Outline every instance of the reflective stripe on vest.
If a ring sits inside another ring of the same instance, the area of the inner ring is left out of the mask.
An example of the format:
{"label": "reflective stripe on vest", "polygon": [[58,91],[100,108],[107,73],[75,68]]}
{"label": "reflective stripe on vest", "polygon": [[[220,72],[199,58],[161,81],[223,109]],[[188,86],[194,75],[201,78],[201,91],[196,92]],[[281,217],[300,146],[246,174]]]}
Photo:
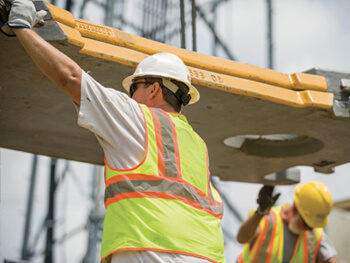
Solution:
{"label": "reflective stripe on vest", "polygon": [[[282,263],[283,259],[284,234],[283,231],[283,222],[280,214],[282,209],[288,205],[284,205],[277,207],[272,207],[268,216],[264,216],[259,224],[260,230],[259,234],[252,246],[248,243],[244,245],[242,252],[239,256],[238,261],[240,263],[267,263],[271,262]],[[317,256],[323,233],[323,229],[318,228],[311,231],[307,231],[301,236],[299,236],[296,242],[293,254],[290,262],[294,263],[311,263],[316,262]]]}
{"label": "reflective stripe on vest", "polygon": [[[157,177],[153,180],[147,176],[147,179],[134,180],[131,176],[122,176],[123,180],[109,185],[105,191],[105,202],[106,206],[121,199],[136,197],[154,197],[174,199],[184,202],[197,208],[205,211],[219,218],[222,218],[222,206],[211,206],[209,200],[198,195],[192,187],[181,183],[168,180],[161,180]],[[124,196],[119,198],[118,195]]]}
{"label": "reflective stripe on vest", "polygon": [[158,159],[159,163],[158,162],[159,168],[159,175],[169,177],[179,177],[180,169],[179,151],[177,147],[175,152],[175,144],[174,139],[176,139],[176,136],[174,136],[174,127],[172,121],[163,114],[162,114],[160,110],[156,109],[151,111],[154,121],[157,121],[158,116],[159,124],[155,126],[157,135],[157,147],[159,151],[159,155],[164,157]]}
{"label": "reflective stripe on vest", "polygon": [[141,110],[144,116],[146,136],[146,153],[141,163],[132,169],[117,169],[110,167],[105,158],[105,178],[106,182],[105,199],[106,212],[101,252],[102,259],[106,259],[115,251],[128,249],[137,250],[149,250],[183,254],[203,258],[213,262],[224,262],[223,253],[223,241],[220,223],[222,218],[223,204],[219,194],[211,184],[209,178],[208,159],[206,146],[202,139],[194,132],[184,116],[170,113],[140,105]]}

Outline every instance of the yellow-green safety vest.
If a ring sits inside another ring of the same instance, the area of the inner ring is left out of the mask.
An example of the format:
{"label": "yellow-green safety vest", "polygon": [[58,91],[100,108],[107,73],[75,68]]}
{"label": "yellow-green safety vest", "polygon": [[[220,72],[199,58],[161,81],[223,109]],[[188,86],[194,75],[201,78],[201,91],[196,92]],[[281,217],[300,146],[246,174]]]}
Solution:
{"label": "yellow-green safety vest", "polygon": [[[284,236],[283,225],[281,214],[282,209],[288,205],[286,203],[285,205],[271,208],[269,215],[263,217],[259,224],[260,229],[259,233],[252,246],[250,243],[246,243],[238,259],[239,263],[283,263]],[[299,236],[296,242],[290,263],[316,263],[319,249],[323,234],[323,228],[316,228],[311,231],[305,231],[304,234]]]}
{"label": "yellow-green safety vest", "polygon": [[223,204],[219,194],[214,188],[210,181],[210,177],[206,144],[192,129],[185,116],[175,113],[168,113],[162,110],[139,104],[144,117],[146,135],[145,156],[141,163],[132,169],[116,169],[109,166],[105,157],[105,204],[106,210],[101,250],[101,259],[103,263],[110,262],[112,253],[124,250],[146,250],[187,255],[205,259],[211,262],[225,262],[223,237],[220,225],[223,213]]}

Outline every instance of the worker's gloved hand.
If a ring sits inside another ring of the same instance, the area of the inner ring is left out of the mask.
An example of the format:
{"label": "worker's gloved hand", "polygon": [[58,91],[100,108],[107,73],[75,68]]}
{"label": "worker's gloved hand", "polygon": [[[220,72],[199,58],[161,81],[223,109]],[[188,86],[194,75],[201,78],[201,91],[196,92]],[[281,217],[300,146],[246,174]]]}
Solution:
{"label": "worker's gloved hand", "polygon": [[[48,12],[41,10],[37,12],[34,5],[32,1],[26,0],[4,0],[6,11],[9,7],[8,3],[10,3],[10,9],[8,13],[8,21],[1,25],[0,30],[5,34],[9,36],[15,36],[13,28],[31,28],[37,25],[43,25],[43,19]],[[1,10],[1,15],[3,12]]]}
{"label": "worker's gloved hand", "polygon": [[263,216],[269,214],[269,212],[271,208],[275,203],[279,197],[280,195],[280,193],[279,193],[274,196],[272,196],[274,186],[263,186],[259,192],[257,202],[259,205],[258,209],[256,211],[257,214]]}

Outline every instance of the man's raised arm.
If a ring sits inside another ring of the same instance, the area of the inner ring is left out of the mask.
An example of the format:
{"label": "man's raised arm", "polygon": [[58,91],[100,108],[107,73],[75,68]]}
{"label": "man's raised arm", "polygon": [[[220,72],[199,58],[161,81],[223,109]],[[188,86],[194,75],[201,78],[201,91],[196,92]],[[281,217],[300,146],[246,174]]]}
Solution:
{"label": "man's raised arm", "polygon": [[57,85],[61,89],[68,95],[69,95],[74,102],[80,105],[81,83],[82,70],[77,63],[51,45],[30,29],[24,28],[19,29],[14,29],[15,33],[28,54],[41,71]]}
{"label": "man's raised arm", "polygon": [[32,1],[27,0],[5,0],[6,5],[11,4],[10,11],[8,17],[8,22],[1,26],[1,31],[7,35],[17,35],[17,37],[33,61],[44,74],[49,78],[61,89],[76,103],[80,105],[81,84],[82,70],[77,63],[48,43],[31,29],[34,26],[42,23],[42,18],[45,16],[46,12],[42,10],[37,12]]}

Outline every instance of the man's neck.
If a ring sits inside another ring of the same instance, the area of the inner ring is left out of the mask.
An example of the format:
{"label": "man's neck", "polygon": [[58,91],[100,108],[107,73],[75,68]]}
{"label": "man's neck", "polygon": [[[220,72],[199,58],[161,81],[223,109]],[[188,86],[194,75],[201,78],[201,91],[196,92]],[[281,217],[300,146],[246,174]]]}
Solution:
{"label": "man's neck", "polygon": [[162,101],[158,102],[153,104],[153,102],[151,105],[147,105],[148,107],[157,108],[161,109],[167,112],[176,112],[175,109],[166,102],[165,101]]}

